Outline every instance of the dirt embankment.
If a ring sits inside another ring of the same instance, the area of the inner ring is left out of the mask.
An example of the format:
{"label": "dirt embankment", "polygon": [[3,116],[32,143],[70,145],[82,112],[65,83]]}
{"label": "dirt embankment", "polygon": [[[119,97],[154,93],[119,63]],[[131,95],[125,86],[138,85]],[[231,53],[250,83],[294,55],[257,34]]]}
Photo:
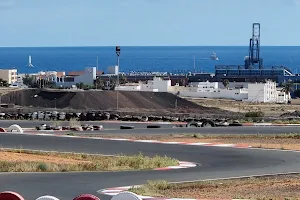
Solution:
{"label": "dirt embankment", "polygon": [[[25,89],[23,90],[13,91],[2,96],[2,102],[5,103],[15,104],[23,107],[44,108],[74,109],[75,110],[115,110],[117,106],[117,91],[68,91],[52,90],[30,89]],[[157,110],[161,111],[166,110],[175,110],[178,112],[189,112],[201,114],[217,114],[222,115],[228,113],[220,109],[205,107],[181,98],[175,95],[168,93],[142,92],[137,92],[119,91],[118,97],[119,101],[119,109],[136,110],[142,109],[149,110]]]}

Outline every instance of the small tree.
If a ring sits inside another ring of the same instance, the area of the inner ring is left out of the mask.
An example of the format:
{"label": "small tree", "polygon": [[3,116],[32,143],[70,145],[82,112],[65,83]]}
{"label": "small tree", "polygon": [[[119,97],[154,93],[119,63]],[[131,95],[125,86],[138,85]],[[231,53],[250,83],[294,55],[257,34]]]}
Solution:
{"label": "small tree", "polygon": [[291,96],[290,98],[290,92],[293,91],[293,81],[289,79],[288,81],[282,84],[283,86],[282,90],[280,91],[284,92],[286,92],[284,93],[288,96],[288,100],[290,100]]}
{"label": "small tree", "polygon": [[222,79],[222,82],[225,88],[228,89],[229,87],[229,83],[230,83],[228,79],[224,79],[223,81]]}
{"label": "small tree", "polygon": [[3,87],[8,87],[9,85],[7,81],[2,79],[0,79],[0,86]]}
{"label": "small tree", "polygon": [[36,86],[35,81],[32,75],[31,77],[29,74],[26,74],[24,78],[23,76],[22,82],[23,80],[23,84],[27,85],[29,87]]}
{"label": "small tree", "polygon": [[103,79],[98,78],[94,81],[96,82],[94,83],[97,89],[101,89],[104,90],[105,88],[105,83]]}

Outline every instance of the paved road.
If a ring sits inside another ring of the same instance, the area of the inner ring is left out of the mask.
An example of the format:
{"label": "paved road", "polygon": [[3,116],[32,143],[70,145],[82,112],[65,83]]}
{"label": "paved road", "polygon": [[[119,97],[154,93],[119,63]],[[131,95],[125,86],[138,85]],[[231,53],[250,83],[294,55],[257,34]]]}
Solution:
{"label": "paved road", "polygon": [[96,140],[80,138],[66,138],[47,136],[49,137],[41,136],[9,134],[0,134],[0,146],[8,148],[19,148],[41,150],[70,151],[92,153],[112,154],[123,153],[131,155],[141,152],[148,156],[161,155],[165,155],[173,157],[183,161],[189,161],[202,164],[194,168],[165,171],[116,172],[70,173],[25,173],[21,174],[11,173],[4,173],[0,174],[0,191],[9,190],[19,191],[26,199],[35,199],[40,196],[47,194],[55,196],[61,199],[71,199],[77,195],[83,193],[91,193],[98,196],[103,200],[109,200],[110,197],[97,194],[97,190],[108,187],[123,186],[134,184],[143,184],[146,180],[163,179],[173,181],[179,181],[196,180],[216,178],[224,178],[236,176],[265,174],[266,173],[292,172],[299,171],[300,159],[300,154],[294,152],[272,151],[257,149],[241,149],[214,147],[188,146],[180,146],[172,144],[162,144],[136,143],[121,141],[112,141]]}
{"label": "paved road", "polygon": [[[106,129],[119,129],[121,125],[126,125],[133,126],[136,128],[146,128],[149,123],[126,122],[116,122],[110,121],[112,122],[96,121],[88,121],[86,122],[82,121],[81,124],[101,125]],[[56,122],[52,121],[34,121],[16,120],[1,120],[0,123],[0,127],[2,127],[6,128],[13,124],[17,124],[24,128],[31,128],[37,126],[41,124],[47,124],[52,125]],[[161,127],[166,128],[173,128],[171,127],[175,125],[167,124],[160,124]],[[61,124],[60,125],[64,126],[68,126],[70,122],[66,121],[62,121],[57,123]],[[150,124],[159,124],[154,122]]]}
{"label": "paved road", "polygon": [[[213,134],[268,134],[291,133],[299,133],[299,127],[276,127],[268,126],[264,127],[260,126],[254,127],[226,127],[196,128],[174,128],[175,125],[167,124],[163,124],[153,123],[151,124],[156,124],[162,127],[158,129],[147,129],[147,123],[125,122],[118,122],[114,123],[110,122],[95,122],[89,121],[91,122],[80,122],[84,124],[103,125],[105,130],[98,133],[109,134],[129,134],[133,133],[140,134],[165,134],[188,133]],[[49,121],[23,121],[19,120],[15,121],[5,120],[0,120],[0,127],[8,127],[13,124],[18,124],[24,128],[31,128],[44,123],[49,124],[54,123]],[[125,130],[120,130],[121,125],[135,126],[135,129]],[[62,125],[68,125],[70,122],[62,122]]]}
{"label": "paved road", "polygon": [[193,134],[191,133],[208,134],[271,134],[292,133],[300,133],[299,127],[210,127],[204,128],[199,127],[201,128],[176,128],[144,129],[135,129],[113,130],[105,130],[100,133],[107,134],[161,134],[175,134],[186,133]]}

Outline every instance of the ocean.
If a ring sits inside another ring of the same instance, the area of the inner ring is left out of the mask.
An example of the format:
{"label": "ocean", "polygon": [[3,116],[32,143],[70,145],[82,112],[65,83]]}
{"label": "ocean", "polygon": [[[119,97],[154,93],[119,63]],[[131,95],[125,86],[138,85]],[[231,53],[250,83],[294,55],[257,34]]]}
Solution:
{"label": "ocean", "polygon": [[[195,46],[181,47],[121,47],[120,64],[120,71],[124,72],[135,71],[183,72],[194,71],[194,55],[195,57],[195,68],[197,72],[214,72],[214,65],[244,65],[244,56],[248,55],[248,51],[249,47],[245,46],[211,46],[199,47]],[[106,72],[108,66],[116,65],[117,61],[115,47],[35,47],[31,48],[21,47],[2,47],[0,50],[0,69],[11,68],[17,68],[19,73],[32,73],[40,71],[75,71],[82,70],[86,67],[96,66],[98,57],[98,69]],[[288,67],[296,73],[300,65],[300,47],[267,47],[261,47],[261,56],[264,60],[264,66],[280,65],[284,65]],[[211,52],[215,52],[220,60],[214,61],[209,59]],[[33,68],[27,67],[29,54],[32,56],[32,60]]]}

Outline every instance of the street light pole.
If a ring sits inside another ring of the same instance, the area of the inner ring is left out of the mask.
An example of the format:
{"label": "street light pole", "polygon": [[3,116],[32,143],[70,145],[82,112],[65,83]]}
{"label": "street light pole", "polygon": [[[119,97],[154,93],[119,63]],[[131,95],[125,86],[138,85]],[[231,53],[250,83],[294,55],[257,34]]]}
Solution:
{"label": "street light pole", "polygon": [[96,65],[96,76],[95,85],[96,91],[98,89],[97,86],[98,82],[97,79],[98,65],[98,61],[99,63],[98,59],[98,55],[97,54]]}
{"label": "street light pole", "polygon": [[[117,72],[117,81],[116,86],[119,87],[119,68],[120,70],[119,63],[120,63],[119,60],[120,53],[121,49],[120,51],[120,46],[116,46],[117,61],[117,67],[118,65]],[[119,109],[119,94],[117,89],[117,112]]]}

